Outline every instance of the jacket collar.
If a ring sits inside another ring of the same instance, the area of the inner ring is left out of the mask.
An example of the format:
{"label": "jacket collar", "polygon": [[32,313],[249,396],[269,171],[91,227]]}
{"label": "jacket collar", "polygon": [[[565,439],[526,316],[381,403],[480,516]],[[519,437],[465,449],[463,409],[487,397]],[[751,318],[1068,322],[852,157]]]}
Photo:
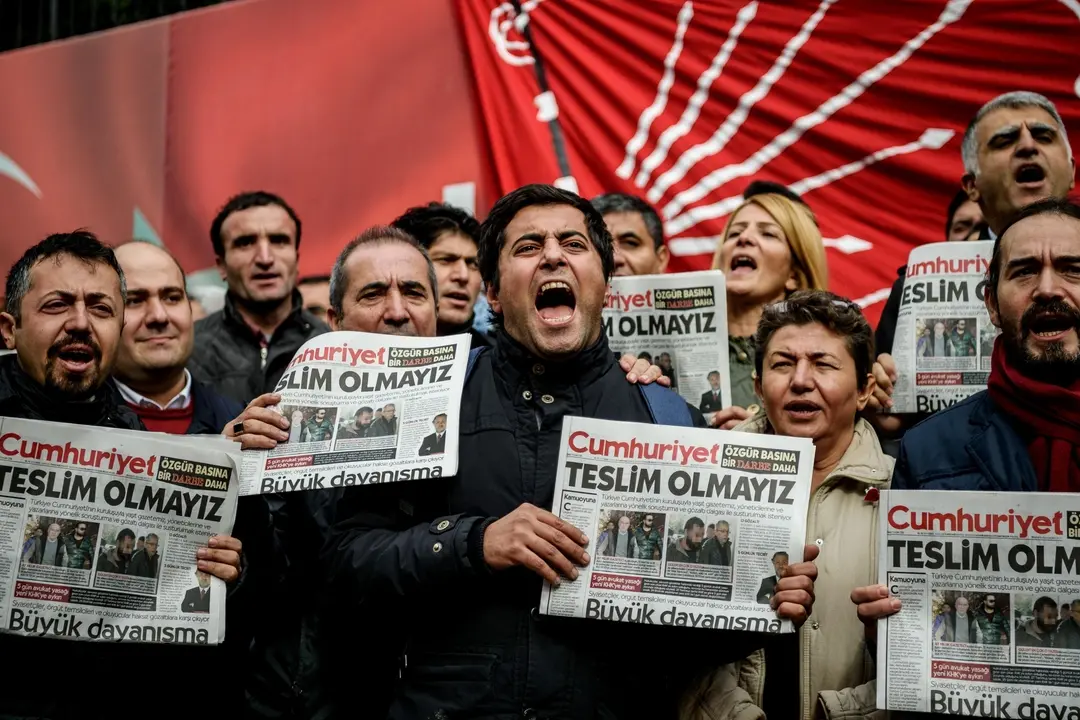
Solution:
{"label": "jacket collar", "polygon": [[[1025,443],[1009,419],[993,402],[988,391],[984,390],[969,398],[966,402],[973,402],[974,406],[969,416],[969,425],[974,426],[970,439],[965,448],[972,460],[985,476],[1001,491],[1016,491],[1018,482],[1022,491],[1038,491],[1039,483],[1027,452]],[[1004,462],[988,462],[986,458],[996,458]]]}
{"label": "jacket collar", "polygon": [[[225,321],[235,329],[240,330],[248,337],[259,339],[257,331],[250,326],[240,313],[236,306],[235,295],[230,291],[226,293],[223,314]],[[279,327],[275,330],[274,335],[278,335],[284,329],[290,325],[297,324],[306,330],[310,328],[310,322],[304,317],[303,300],[300,291],[294,288],[291,299],[292,307],[289,314]]]}
{"label": "jacket collar", "polygon": [[[826,478],[822,485],[845,479],[853,480],[874,487],[884,487],[891,478],[894,460],[883,452],[873,427],[862,417],[856,420],[854,436],[851,443],[836,467]],[[737,431],[764,434],[770,430],[764,408],[752,417],[733,429]]]}
{"label": "jacket collar", "polygon": [[18,364],[17,355],[13,353],[0,358],[0,415],[11,413],[12,417],[78,424],[107,426],[136,429],[142,429],[141,423],[135,414],[126,404],[111,378],[106,380],[91,399],[85,402],[64,401],[52,395],[29,378]]}
{"label": "jacket collar", "polygon": [[556,361],[537,358],[500,328],[495,337],[494,347],[496,373],[516,384],[523,377],[534,377],[545,385],[587,385],[597,380],[608,371],[615,361],[614,356],[607,343],[605,334],[601,332],[597,342],[572,357]]}

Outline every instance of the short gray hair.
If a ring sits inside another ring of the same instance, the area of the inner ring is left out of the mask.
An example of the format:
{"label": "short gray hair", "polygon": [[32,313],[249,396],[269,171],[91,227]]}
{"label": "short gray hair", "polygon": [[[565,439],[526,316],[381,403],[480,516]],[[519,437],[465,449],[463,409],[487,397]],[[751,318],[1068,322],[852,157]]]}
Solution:
{"label": "short gray hair", "polygon": [[431,287],[436,310],[438,306],[438,286],[434,266],[428,254],[416,238],[403,230],[392,226],[376,225],[366,230],[346,245],[337,258],[331,272],[329,285],[330,307],[339,319],[343,314],[343,303],[349,280],[346,273],[345,266],[350,256],[359,246],[376,245],[398,242],[414,248],[423,256],[427,267],[429,283]]}
{"label": "short gray hair", "polygon": [[976,137],[976,127],[986,115],[1000,108],[1017,109],[1037,107],[1045,111],[1054,119],[1071,159],[1072,153],[1064,123],[1055,105],[1046,96],[1030,91],[1013,91],[998,96],[982,106],[968,125],[963,138],[961,152],[965,174],[978,175],[978,145]]}

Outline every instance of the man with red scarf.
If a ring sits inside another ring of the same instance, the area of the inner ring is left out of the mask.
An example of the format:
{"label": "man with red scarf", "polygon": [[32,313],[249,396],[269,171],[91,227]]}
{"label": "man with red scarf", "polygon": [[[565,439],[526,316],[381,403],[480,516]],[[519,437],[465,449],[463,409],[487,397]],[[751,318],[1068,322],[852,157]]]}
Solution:
{"label": "man with red scarf", "polygon": [[994,345],[988,389],[928,418],[908,432],[902,442],[892,482],[893,489],[945,489],[974,490],[1080,492],[1080,205],[1058,198],[1049,198],[1025,207],[1002,232],[996,243],[987,278],[984,298],[993,324],[1002,330]]}

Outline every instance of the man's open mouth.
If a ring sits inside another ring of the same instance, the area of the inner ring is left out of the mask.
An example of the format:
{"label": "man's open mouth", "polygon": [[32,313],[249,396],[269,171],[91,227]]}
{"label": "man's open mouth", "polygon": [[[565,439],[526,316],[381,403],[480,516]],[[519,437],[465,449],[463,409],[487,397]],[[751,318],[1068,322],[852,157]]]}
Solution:
{"label": "man's open mouth", "polygon": [[459,291],[448,291],[442,294],[443,297],[455,303],[467,306],[470,300],[467,293]]}
{"label": "man's open mouth", "polygon": [[256,282],[262,283],[275,281],[279,279],[280,275],[276,273],[257,273],[252,276],[252,280]]}
{"label": "man's open mouth", "polygon": [[92,347],[88,345],[76,344],[62,346],[57,353],[57,357],[68,371],[79,372],[84,371],[92,365],[96,358],[96,353]]}
{"label": "man's open mouth", "polygon": [[1037,339],[1043,341],[1055,341],[1061,339],[1064,334],[1077,327],[1077,318],[1068,314],[1056,313],[1045,313],[1036,315],[1025,323],[1027,331]]}
{"label": "man's open mouth", "polygon": [[756,261],[748,255],[742,254],[734,254],[731,260],[730,267],[731,274],[735,275],[754,271],[757,267]]}
{"label": "man's open mouth", "polygon": [[539,289],[536,296],[535,305],[538,315],[544,323],[551,325],[559,325],[567,323],[573,318],[576,307],[576,299],[572,290],[568,283],[561,281],[550,281],[542,284]]}
{"label": "man's open mouth", "polygon": [[1017,184],[1036,186],[1042,184],[1046,176],[1045,171],[1040,165],[1029,163],[1020,166],[1016,171],[1014,176]]}

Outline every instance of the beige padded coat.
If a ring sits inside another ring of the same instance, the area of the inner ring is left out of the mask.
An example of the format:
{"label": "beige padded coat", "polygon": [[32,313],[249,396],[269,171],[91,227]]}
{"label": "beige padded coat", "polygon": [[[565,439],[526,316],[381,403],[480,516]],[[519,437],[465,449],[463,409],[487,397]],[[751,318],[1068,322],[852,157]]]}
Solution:
{"label": "beige padded coat", "polygon": [[[814,542],[820,547],[814,606],[811,615],[800,631],[800,718],[782,718],[777,720],[811,720],[825,708],[819,702],[818,693],[856,688],[873,679],[873,664],[866,647],[864,628],[849,597],[853,588],[876,583],[877,525],[877,503],[867,499],[867,490],[887,488],[894,460],[883,453],[874,431],[866,420],[859,418],[851,444],[837,466],[810,497],[807,521],[807,543]],[[748,707],[759,708],[761,691],[767,671],[761,652],[743,661],[721,668],[686,697],[680,720],[755,720],[764,714],[753,714]],[[736,428],[742,432],[764,433],[767,425],[763,410]]]}

